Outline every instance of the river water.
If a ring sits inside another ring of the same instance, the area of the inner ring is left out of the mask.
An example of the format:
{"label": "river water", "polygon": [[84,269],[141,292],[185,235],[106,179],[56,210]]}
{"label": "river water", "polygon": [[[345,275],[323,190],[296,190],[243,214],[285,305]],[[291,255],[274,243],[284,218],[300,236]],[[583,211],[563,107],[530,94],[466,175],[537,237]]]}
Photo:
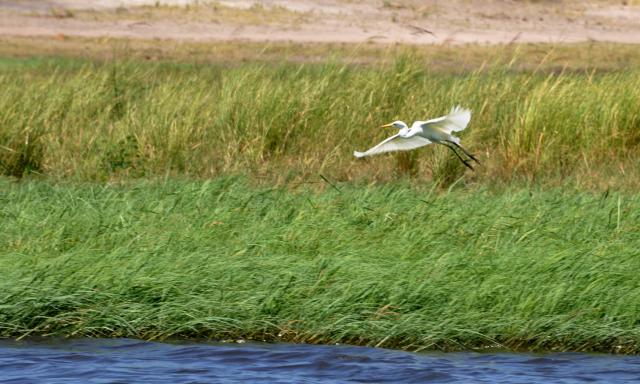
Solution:
{"label": "river water", "polygon": [[0,383],[233,383],[237,382],[294,383],[348,383],[352,382],[393,383],[444,383],[448,382],[499,383],[575,383],[590,382],[613,383],[640,383],[640,356],[622,356],[598,354],[564,353],[540,354],[510,353],[416,353],[364,347],[252,343],[198,343],[192,342],[166,343],[146,342],[129,339],[78,339],[72,340],[47,339],[20,341],[0,340]]}

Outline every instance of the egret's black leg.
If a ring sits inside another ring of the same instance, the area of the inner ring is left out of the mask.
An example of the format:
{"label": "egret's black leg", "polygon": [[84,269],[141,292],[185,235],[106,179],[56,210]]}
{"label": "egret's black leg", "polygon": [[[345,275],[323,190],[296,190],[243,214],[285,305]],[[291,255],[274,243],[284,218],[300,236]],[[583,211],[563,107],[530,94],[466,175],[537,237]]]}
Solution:
{"label": "egret's black leg", "polygon": [[450,146],[451,145],[445,144],[448,142],[442,142],[443,146],[444,145],[453,151],[454,153],[465,166],[472,170],[474,170],[474,168],[465,160],[458,154],[454,147]]}
{"label": "egret's black leg", "polygon": [[480,164],[480,163],[476,157],[470,153],[463,147],[457,143],[453,141],[446,141],[454,145],[458,148],[462,150],[466,155],[477,163]]}

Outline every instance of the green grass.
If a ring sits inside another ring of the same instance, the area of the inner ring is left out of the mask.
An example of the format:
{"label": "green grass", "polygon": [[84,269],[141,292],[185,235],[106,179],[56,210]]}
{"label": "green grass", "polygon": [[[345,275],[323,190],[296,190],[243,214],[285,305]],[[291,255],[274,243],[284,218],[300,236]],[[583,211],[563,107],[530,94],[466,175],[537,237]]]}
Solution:
{"label": "green grass", "polygon": [[640,73],[637,69],[606,71],[521,70],[508,64],[509,54],[474,70],[431,71],[427,57],[405,54],[378,64],[349,65],[337,60],[317,64],[273,63],[247,63],[234,65],[186,63],[147,63],[139,61],[93,62],[70,59],[2,59],[0,65],[3,70],[0,79],[0,172],[10,176],[41,175],[60,180],[93,181],[174,176],[207,178],[238,173],[273,184],[316,180],[320,173],[334,180],[363,182],[396,180],[409,176],[420,182],[435,180],[447,186],[460,178],[466,171],[446,149],[433,146],[408,154],[392,154],[356,162],[351,151],[366,149],[392,133],[376,127],[396,119],[423,119],[443,115],[456,103],[473,109],[471,125],[461,136],[465,146],[478,155],[483,165],[474,173],[467,172],[463,182],[482,185],[499,184],[573,185],[599,190],[615,187],[637,189],[640,179],[637,154],[640,147]]}
{"label": "green grass", "polygon": [[259,187],[240,179],[222,177],[207,181],[136,182],[125,185],[0,181],[0,336],[61,335],[161,339],[180,337],[358,344],[410,349],[514,348],[637,353],[640,349],[640,285],[636,274],[640,267],[640,198],[639,194],[587,193],[571,189],[509,189],[496,193],[484,188],[438,192],[404,183],[377,185],[341,183],[326,189]]}

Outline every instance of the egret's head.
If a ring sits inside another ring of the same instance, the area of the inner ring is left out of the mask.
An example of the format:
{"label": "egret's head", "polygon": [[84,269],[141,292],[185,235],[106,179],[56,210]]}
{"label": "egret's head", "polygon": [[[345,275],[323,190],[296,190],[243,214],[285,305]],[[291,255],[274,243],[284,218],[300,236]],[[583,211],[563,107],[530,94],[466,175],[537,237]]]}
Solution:
{"label": "egret's head", "polygon": [[382,127],[393,127],[397,129],[407,128],[406,127],[408,126],[402,121],[394,121],[394,122],[381,126]]}

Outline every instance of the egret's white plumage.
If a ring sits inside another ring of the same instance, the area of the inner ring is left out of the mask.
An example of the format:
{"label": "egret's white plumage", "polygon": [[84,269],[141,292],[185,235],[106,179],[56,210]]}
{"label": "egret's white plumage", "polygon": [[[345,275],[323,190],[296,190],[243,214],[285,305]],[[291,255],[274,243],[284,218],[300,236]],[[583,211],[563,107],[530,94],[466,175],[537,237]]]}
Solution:
{"label": "egret's white plumage", "polygon": [[385,127],[393,126],[399,129],[398,133],[386,139],[375,146],[364,152],[354,151],[354,156],[359,158],[394,151],[409,150],[424,146],[433,142],[445,145],[450,148],[467,167],[473,169],[455,150],[453,146],[457,147],[473,160],[479,163],[477,159],[463,148],[460,144],[460,139],[456,136],[452,135],[452,132],[458,132],[464,130],[470,121],[471,115],[471,110],[457,106],[452,108],[448,115],[425,121],[415,121],[410,128],[403,121],[398,121],[382,126]]}

